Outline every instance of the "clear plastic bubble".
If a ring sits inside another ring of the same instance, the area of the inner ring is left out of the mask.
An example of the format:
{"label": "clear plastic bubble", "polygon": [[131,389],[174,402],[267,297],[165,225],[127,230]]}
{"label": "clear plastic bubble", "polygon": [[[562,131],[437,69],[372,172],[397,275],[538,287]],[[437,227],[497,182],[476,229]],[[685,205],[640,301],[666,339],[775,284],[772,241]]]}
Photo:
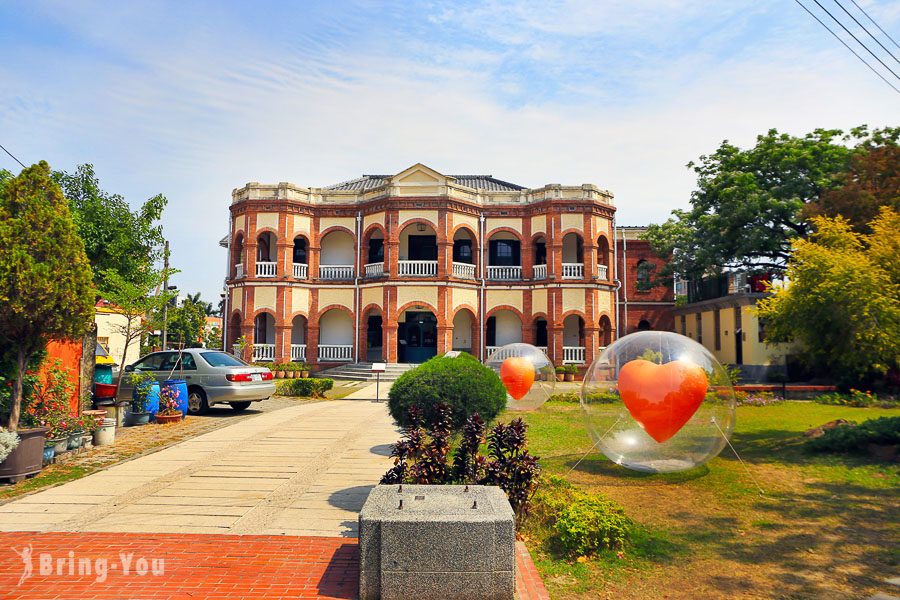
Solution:
{"label": "clear plastic bubble", "polygon": [[581,393],[581,403],[589,433],[597,448],[610,460],[627,468],[647,472],[677,472],[700,466],[720,453],[732,431],[735,421],[735,396],[726,371],[711,353],[693,340],[671,332],[647,331],[627,335],[608,346],[586,372]]}
{"label": "clear plastic bubble", "polygon": [[531,410],[537,408],[547,401],[553,392],[556,380],[554,366],[544,352],[532,345],[523,343],[513,343],[499,348],[490,355],[485,364],[496,372],[503,382],[507,392],[507,407],[514,410]]}

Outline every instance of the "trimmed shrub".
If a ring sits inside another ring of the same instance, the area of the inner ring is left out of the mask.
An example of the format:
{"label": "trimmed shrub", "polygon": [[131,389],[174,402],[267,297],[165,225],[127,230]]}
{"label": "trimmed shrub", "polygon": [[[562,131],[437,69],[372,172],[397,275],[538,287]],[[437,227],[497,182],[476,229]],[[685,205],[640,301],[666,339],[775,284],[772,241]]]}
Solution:
{"label": "trimmed shrub", "polygon": [[449,405],[454,429],[460,429],[470,415],[477,412],[487,422],[493,420],[506,405],[506,391],[498,376],[469,354],[461,353],[458,357],[450,358],[441,356],[433,358],[419,366],[401,375],[394,383],[389,393],[389,413],[399,425],[406,427],[410,425],[407,416],[409,408],[415,406],[419,408],[425,421],[432,422],[437,418],[436,407],[443,403]]}
{"label": "trimmed shrub", "polygon": [[847,394],[837,393],[837,392],[822,394],[816,397],[814,401],[819,404],[868,408],[872,407],[887,408],[894,408],[898,406],[898,401],[894,398],[881,398],[869,391],[864,392],[856,389],[851,388]]}
{"label": "trimmed shrub", "polygon": [[334,382],[332,379],[322,378],[299,378],[295,379],[281,380],[276,383],[276,394],[283,396],[307,397],[322,398],[327,391],[333,388]]}
{"label": "trimmed shrub", "polygon": [[858,425],[846,424],[827,430],[819,437],[808,440],[804,446],[809,450],[815,452],[850,453],[859,452],[866,452],[867,446],[872,445],[890,446],[900,444],[900,417],[883,417],[875,419],[870,419]]}

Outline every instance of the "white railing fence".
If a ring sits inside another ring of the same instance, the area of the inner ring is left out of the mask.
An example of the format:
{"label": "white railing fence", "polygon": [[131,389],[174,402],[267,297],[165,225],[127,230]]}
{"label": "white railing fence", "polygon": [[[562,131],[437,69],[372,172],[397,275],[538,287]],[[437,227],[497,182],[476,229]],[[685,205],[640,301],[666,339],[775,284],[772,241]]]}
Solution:
{"label": "white railing fence", "polygon": [[332,362],[339,361],[348,361],[352,360],[353,349],[353,345],[324,345],[320,344],[318,347],[318,355],[319,361]]}
{"label": "white railing fence", "polygon": [[275,344],[253,344],[253,362],[268,361],[273,361],[275,356]]}
{"label": "white railing fence", "polygon": [[453,262],[452,264],[453,276],[464,279],[475,279],[475,264]]}
{"label": "white railing fence", "polygon": [[547,279],[547,264],[540,264],[538,265],[534,265],[533,270],[533,279]]}
{"label": "white railing fence", "polygon": [[406,276],[433,277],[437,275],[437,261],[431,260],[399,260],[399,276]]}
{"label": "white railing fence", "polygon": [[326,280],[346,280],[353,279],[354,273],[354,267],[351,265],[320,265],[319,270],[319,278]]}
{"label": "white railing fence", "polygon": [[235,267],[235,277],[238,278],[243,278],[244,276],[244,265],[242,264],[236,264]]}
{"label": "white railing fence", "polygon": [[277,262],[256,262],[256,277],[275,277],[277,269]]}
{"label": "white railing fence", "polygon": [[583,279],[584,266],[580,263],[563,263],[562,267],[563,272],[562,279]]}
{"label": "white railing fence", "polygon": [[598,265],[598,278],[602,280],[607,280],[608,278],[608,267],[605,265]]}
{"label": "white railing fence", "polygon": [[364,276],[368,278],[369,277],[378,277],[384,275],[384,262],[378,262],[376,263],[370,263],[364,265]]}
{"label": "white railing fence", "polygon": [[307,279],[308,273],[308,265],[301,263],[293,263],[293,274],[294,278],[301,279]]}
{"label": "white railing fence", "polygon": [[306,354],[307,344],[291,344],[291,361],[306,361]]}
{"label": "white railing fence", "polygon": [[563,364],[584,364],[585,360],[585,347],[567,347],[563,346]]}
{"label": "white railing fence", "polygon": [[517,280],[521,279],[522,266],[487,266],[487,278],[490,280],[500,281]]}

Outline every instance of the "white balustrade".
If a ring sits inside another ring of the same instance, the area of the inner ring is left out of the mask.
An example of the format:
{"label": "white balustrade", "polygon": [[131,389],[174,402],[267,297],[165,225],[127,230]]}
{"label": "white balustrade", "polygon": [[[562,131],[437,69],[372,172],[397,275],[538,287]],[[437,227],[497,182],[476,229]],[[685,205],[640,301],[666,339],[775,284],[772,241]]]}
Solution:
{"label": "white balustrade", "polygon": [[433,277],[437,275],[437,260],[399,260],[399,275],[402,276],[429,277]]}
{"label": "white balustrade", "polygon": [[277,269],[277,262],[256,262],[256,277],[275,277]]}
{"label": "white balustrade", "polygon": [[467,279],[475,279],[475,264],[453,262],[452,265],[453,275],[458,278]]}
{"label": "white balustrade", "polygon": [[567,347],[563,346],[563,364],[584,364],[585,360],[585,347]]}
{"label": "white balustrade", "polygon": [[497,281],[521,280],[522,266],[487,266],[487,279]]}
{"label": "white balustrade", "polygon": [[548,347],[546,346],[537,346],[537,348],[543,352],[546,355],[548,351]]}
{"label": "white balustrade", "polygon": [[232,354],[237,357],[242,357],[241,348],[238,344],[234,344],[232,347]]}
{"label": "white balustrade", "polygon": [[538,265],[534,265],[533,270],[533,278],[537,280],[538,279],[547,279],[547,264],[540,264]]}
{"label": "white balustrade", "polygon": [[364,265],[364,273],[366,278],[373,277],[377,277],[385,275],[384,266],[384,262],[378,262],[376,263],[371,263]]}
{"label": "white balustrade", "polygon": [[301,279],[307,279],[308,273],[308,265],[303,263],[293,263],[293,274],[294,278]]}
{"label": "white balustrade", "polygon": [[605,265],[598,265],[598,278],[602,280],[607,280],[608,278],[608,267]]}
{"label": "white balustrade", "polygon": [[320,344],[318,347],[318,355],[319,361],[328,362],[337,362],[352,361],[353,345],[324,345]]}
{"label": "white balustrade", "polygon": [[268,361],[273,361],[275,356],[275,344],[253,344],[253,362]]}
{"label": "white balustrade", "polygon": [[306,354],[307,344],[291,344],[291,361],[306,361]]}
{"label": "white balustrade", "polygon": [[354,267],[351,265],[320,265],[319,270],[319,278],[325,280],[346,280],[353,279],[354,273]]}
{"label": "white balustrade", "polygon": [[244,277],[244,265],[242,264],[236,264],[235,267],[235,276],[238,280],[239,279]]}
{"label": "white balustrade", "polygon": [[583,279],[584,268],[582,263],[562,263],[562,279]]}

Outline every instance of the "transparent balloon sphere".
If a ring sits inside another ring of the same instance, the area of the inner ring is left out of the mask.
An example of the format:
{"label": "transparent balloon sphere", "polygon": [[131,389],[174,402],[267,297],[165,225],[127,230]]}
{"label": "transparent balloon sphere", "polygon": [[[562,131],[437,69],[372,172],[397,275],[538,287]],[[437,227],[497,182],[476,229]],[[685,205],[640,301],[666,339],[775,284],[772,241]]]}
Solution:
{"label": "transparent balloon sphere", "polygon": [[689,338],[671,332],[645,331],[624,336],[607,347],[587,370],[582,387],[581,403],[589,433],[597,448],[613,462],[633,470],[658,473],[683,471],[699,466],[719,454],[732,432],[735,421],[735,397],[728,375],[723,367],[707,349]]}
{"label": "transparent balloon sphere", "polygon": [[523,343],[514,343],[500,347],[490,354],[485,364],[497,373],[507,390],[507,407],[514,410],[532,410],[539,407],[549,399],[553,392],[556,380],[554,366],[544,352],[535,346]]}

